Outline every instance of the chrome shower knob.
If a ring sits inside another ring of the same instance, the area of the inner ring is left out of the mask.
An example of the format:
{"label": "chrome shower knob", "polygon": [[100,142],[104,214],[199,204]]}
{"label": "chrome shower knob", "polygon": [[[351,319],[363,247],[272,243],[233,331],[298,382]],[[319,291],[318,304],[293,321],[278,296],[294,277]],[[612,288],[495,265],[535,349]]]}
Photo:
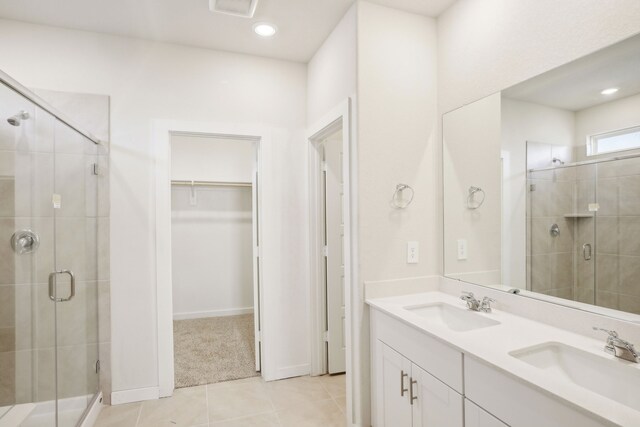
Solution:
{"label": "chrome shower knob", "polygon": [[31,253],[37,250],[39,246],[40,242],[39,237],[36,233],[29,229],[22,229],[24,230],[19,230],[14,233],[11,238],[11,246],[14,251],[19,255]]}

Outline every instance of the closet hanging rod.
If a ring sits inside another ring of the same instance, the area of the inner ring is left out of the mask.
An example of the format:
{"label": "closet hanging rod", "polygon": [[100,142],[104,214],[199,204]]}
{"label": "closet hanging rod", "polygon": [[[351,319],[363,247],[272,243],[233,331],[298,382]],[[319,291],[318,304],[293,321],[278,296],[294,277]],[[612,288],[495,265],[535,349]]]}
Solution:
{"label": "closet hanging rod", "polygon": [[229,182],[207,181],[192,181],[176,180],[172,180],[171,183],[172,185],[189,186],[217,186],[240,187],[251,187],[253,183],[249,182]]}

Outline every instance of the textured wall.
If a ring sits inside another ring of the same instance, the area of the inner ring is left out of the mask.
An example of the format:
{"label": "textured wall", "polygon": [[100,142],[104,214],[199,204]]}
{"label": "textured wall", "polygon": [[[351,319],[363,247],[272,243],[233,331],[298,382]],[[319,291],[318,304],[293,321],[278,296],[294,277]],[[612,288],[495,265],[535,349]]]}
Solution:
{"label": "textured wall", "polygon": [[445,112],[503,89],[640,32],[640,3],[636,0],[516,0],[460,0],[438,18],[438,92],[440,111]]}

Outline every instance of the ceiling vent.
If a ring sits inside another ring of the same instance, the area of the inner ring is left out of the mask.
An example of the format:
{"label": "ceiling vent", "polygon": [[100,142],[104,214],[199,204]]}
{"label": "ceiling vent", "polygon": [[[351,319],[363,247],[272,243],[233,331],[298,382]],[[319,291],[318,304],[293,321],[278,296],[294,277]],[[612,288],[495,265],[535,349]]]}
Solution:
{"label": "ceiling vent", "polygon": [[258,0],[209,0],[209,7],[212,12],[217,12],[240,17],[251,18],[253,17],[257,6]]}

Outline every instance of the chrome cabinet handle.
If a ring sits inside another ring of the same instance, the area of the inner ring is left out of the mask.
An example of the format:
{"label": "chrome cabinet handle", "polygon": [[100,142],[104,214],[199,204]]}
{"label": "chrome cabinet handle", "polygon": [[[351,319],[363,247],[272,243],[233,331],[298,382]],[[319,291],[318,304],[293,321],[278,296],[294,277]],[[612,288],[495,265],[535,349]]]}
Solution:
{"label": "chrome cabinet handle", "polygon": [[[591,244],[587,243],[586,243],[582,245],[583,252],[583,256],[584,260],[591,260],[592,256],[592,248]],[[587,251],[588,248],[588,253]]]}
{"label": "chrome cabinet handle", "polygon": [[409,375],[402,370],[401,371],[401,396],[404,396],[404,393],[408,391],[409,390],[405,388],[404,382],[404,378],[408,376]]}
{"label": "chrome cabinet handle", "polygon": [[[75,277],[74,273],[70,270],[61,270],[59,271],[51,272],[48,279],[49,291],[49,298],[53,301],[59,302],[63,302],[70,301],[75,295]],[[70,278],[70,295],[66,298],[57,298],[57,287],[55,279],[58,274],[68,274]]]}
{"label": "chrome cabinet handle", "polygon": [[414,384],[417,384],[417,381],[411,378],[410,381],[410,402],[412,406],[413,404],[413,402],[418,399],[418,397],[414,395]]}

